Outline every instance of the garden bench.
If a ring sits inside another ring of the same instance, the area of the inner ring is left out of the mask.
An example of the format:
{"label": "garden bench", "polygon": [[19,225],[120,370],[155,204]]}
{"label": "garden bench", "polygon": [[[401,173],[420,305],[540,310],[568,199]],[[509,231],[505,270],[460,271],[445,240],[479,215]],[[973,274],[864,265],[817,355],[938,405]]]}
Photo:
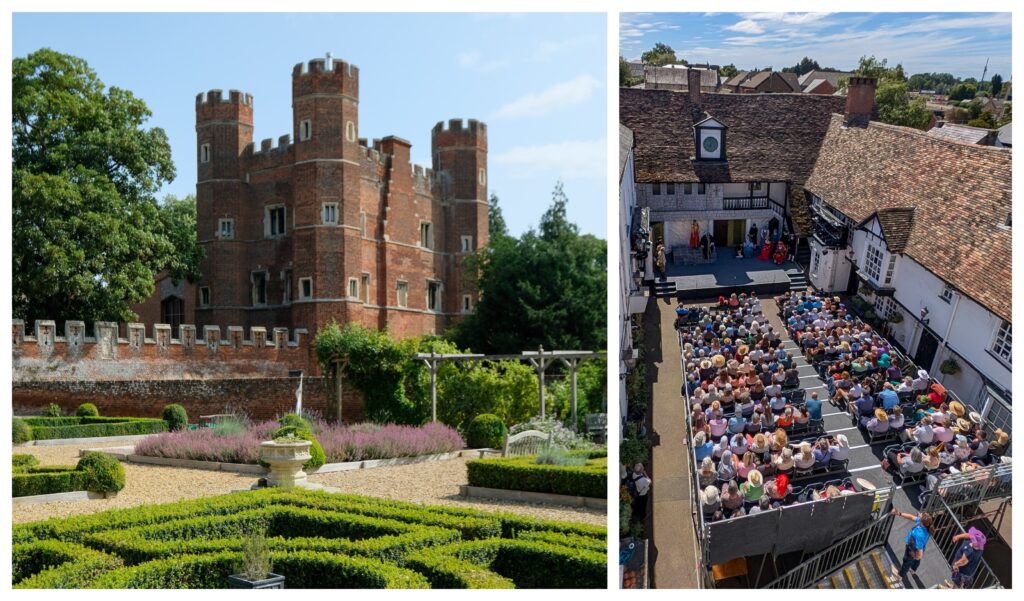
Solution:
{"label": "garden bench", "polygon": [[535,455],[551,444],[551,434],[535,430],[528,430],[512,435],[507,435],[505,441],[502,456],[507,457],[518,456]]}

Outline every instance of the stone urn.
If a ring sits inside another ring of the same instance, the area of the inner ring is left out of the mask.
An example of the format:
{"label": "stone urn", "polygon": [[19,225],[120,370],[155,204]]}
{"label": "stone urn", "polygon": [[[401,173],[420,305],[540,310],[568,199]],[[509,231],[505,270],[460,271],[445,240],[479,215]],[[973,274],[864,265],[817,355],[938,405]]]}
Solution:
{"label": "stone urn", "polygon": [[299,439],[292,441],[275,440],[262,442],[260,448],[260,460],[270,465],[270,472],[266,478],[268,486],[277,487],[286,487],[304,486],[306,482],[306,474],[301,467],[312,458],[309,451],[312,442]]}

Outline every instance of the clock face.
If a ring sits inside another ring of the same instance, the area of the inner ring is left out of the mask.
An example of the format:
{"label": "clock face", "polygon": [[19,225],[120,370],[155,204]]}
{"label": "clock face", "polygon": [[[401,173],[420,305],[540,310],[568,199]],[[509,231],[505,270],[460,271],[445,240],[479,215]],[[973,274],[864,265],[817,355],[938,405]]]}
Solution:
{"label": "clock face", "polygon": [[717,151],[719,147],[718,139],[709,136],[703,139],[702,145],[704,150],[709,153],[713,153]]}

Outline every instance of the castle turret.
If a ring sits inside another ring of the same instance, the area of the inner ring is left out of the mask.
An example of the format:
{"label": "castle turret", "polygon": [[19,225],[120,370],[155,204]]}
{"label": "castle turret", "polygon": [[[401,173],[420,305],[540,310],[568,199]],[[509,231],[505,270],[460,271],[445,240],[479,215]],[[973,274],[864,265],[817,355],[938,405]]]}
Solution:
{"label": "castle turret", "polygon": [[353,161],[359,161],[358,130],[358,67],[340,60],[335,60],[329,56],[325,59],[315,59],[294,66],[292,77],[293,121],[294,139],[296,143],[296,161],[315,159],[347,159]]}
{"label": "castle turret", "polygon": [[239,168],[239,158],[246,146],[252,142],[253,126],[253,99],[251,95],[233,89],[225,96],[222,90],[212,90],[197,94],[196,103],[197,157],[198,165],[198,182],[214,179],[236,179],[240,177]]}
{"label": "castle turret", "polygon": [[[449,218],[446,236],[446,251],[458,255],[467,255],[488,244],[487,150],[487,125],[474,119],[468,119],[468,126],[464,126],[462,119],[452,119],[446,124],[439,121],[432,130],[432,157],[436,197],[448,206]],[[454,266],[453,280],[457,285],[448,287],[449,306],[457,306],[460,312],[468,312],[476,305],[478,291],[470,284],[471,278],[462,277],[463,261],[459,259]]]}

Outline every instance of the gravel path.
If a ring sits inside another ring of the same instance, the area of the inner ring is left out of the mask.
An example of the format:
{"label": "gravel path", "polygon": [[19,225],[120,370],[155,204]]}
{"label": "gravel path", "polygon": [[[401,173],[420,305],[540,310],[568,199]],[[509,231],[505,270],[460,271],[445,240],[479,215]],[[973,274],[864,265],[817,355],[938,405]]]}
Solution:
{"label": "gravel path", "polygon": [[[493,511],[507,511],[542,519],[570,520],[595,524],[606,524],[605,513],[599,510],[581,509],[480,499],[466,500],[458,496],[459,485],[466,483],[465,457],[451,460],[334,473],[310,476],[312,481],[352,493],[427,504],[455,505]],[[125,463],[126,486],[115,498],[89,501],[20,504],[13,506],[13,524],[56,517],[65,517],[145,504],[164,503],[206,496],[214,496],[249,487],[256,481],[253,475]],[[12,453],[29,453],[38,457],[42,465],[74,465],[78,459],[78,450],[85,445],[62,445],[64,446],[15,447]],[[124,445],[123,443],[90,444],[89,448]]]}

